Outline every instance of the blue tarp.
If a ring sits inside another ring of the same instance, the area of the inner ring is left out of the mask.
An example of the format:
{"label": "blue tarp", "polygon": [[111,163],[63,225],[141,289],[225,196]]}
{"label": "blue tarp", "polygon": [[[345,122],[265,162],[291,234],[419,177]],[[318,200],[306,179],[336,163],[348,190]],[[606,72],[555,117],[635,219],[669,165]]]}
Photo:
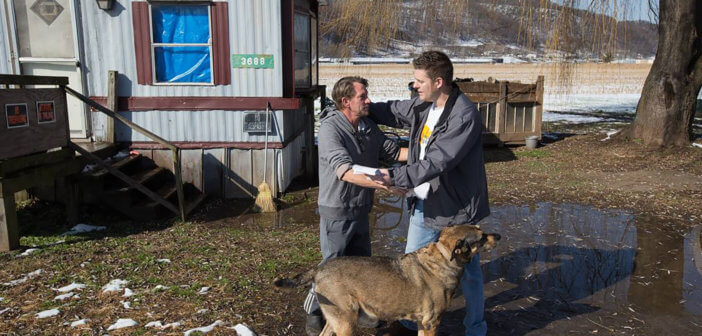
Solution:
{"label": "blue tarp", "polygon": [[[209,20],[208,7],[204,5],[161,5],[152,7],[153,33],[154,43],[175,43],[179,44],[198,43],[208,43],[210,38],[209,29]],[[154,48],[155,54],[156,78],[157,82],[211,82],[210,46],[158,46]]]}

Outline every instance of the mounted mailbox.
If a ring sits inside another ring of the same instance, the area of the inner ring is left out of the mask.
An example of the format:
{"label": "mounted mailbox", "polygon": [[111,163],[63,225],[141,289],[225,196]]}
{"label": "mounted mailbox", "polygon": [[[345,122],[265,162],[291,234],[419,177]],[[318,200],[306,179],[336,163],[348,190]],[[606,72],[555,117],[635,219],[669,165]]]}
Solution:
{"label": "mounted mailbox", "polygon": [[54,148],[67,146],[69,139],[66,98],[64,92],[60,89],[0,89],[0,160],[12,158],[46,151]]}

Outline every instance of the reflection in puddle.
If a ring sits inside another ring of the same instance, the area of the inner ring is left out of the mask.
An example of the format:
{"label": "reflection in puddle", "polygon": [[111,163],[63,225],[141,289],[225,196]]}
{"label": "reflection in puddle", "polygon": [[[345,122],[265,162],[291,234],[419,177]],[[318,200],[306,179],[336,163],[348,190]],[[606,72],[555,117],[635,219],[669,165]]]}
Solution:
{"label": "reflection in puddle", "polygon": [[[632,330],[653,330],[657,324],[675,324],[684,334],[691,330],[702,331],[702,325],[696,322],[702,314],[702,227],[686,228],[636,217],[629,212],[613,210],[604,211],[585,206],[541,203],[531,206],[492,206],[492,215],[482,222],[481,226],[485,231],[501,233],[502,239],[498,248],[482,256],[484,275],[486,279],[486,310],[501,319],[508,319],[520,314],[546,320],[532,323],[525,330],[541,329],[553,321],[598,311],[609,311],[609,315],[620,316],[622,321],[612,320],[620,326],[611,328],[618,331],[629,320]],[[402,208],[403,201],[397,198],[379,200],[371,216],[373,251],[375,255],[394,255],[403,251],[409,218]],[[533,313],[540,310],[550,314]]]}

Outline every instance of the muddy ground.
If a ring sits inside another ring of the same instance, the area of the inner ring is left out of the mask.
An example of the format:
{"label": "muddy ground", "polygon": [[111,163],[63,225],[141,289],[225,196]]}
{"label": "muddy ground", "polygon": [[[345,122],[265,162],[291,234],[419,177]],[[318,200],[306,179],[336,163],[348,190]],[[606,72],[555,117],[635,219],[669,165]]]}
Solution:
{"label": "muddy ground", "polygon": [[[489,148],[485,155],[492,212],[482,228],[504,235],[499,248],[481,257],[485,274],[486,314],[490,335],[659,335],[702,335],[702,148],[650,150],[635,141],[605,140],[607,131],[621,124],[589,124],[575,126],[545,125],[544,145],[534,151],[521,147]],[[300,308],[305,292],[276,292],[269,283],[276,275],[291,275],[319,262],[316,189],[300,181],[280,201],[281,212],[274,214],[253,214],[249,202],[210,199],[186,222],[170,220],[141,224],[125,220],[105,209],[82,208],[82,223],[107,226],[107,230],[71,236],[60,235],[68,230],[62,206],[34,200],[22,205],[19,211],[23,248],[40,248],[24,257],[19,250],[0,255],[0,335],[102,335],[119,319],[131,318],[139,324],[109,334],[176,334],[222,321],[211,334],[232,335],[236,324],[245,323],[260,335],[303,335],[304,319]],[[398,197],[380,194],[371,217],[374,254],[397,255],[403,248],[408,218]],[[441,335],[460,335],[460,299],[457,310],[445,315]],[[125,280],[133,296],[124,297],[125,292],[103,293],[103,286],[115,279]],[[72,283],[85,284],[70,298],[59,301],[57,289]],[[181,324],[164,330],[145,326],[152,321]],[[58,315],[41,319],[36,313],[58,308]],[[10,283],[33,272],[40,273],[18,284]],[[71,322],[88,319],[83,326],[71,327]]]}

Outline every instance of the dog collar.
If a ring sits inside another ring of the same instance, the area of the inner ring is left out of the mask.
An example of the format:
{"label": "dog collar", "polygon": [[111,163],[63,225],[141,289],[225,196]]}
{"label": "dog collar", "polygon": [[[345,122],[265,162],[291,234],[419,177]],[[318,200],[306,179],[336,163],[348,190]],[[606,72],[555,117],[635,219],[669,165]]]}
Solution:
{"label": "dog collar", "polygon": [[438,243],[437,241],[436,246],[447,261],[451,262],[451,253],[452,252],[448,251],[447,247],[442,244],[439,241]]}

